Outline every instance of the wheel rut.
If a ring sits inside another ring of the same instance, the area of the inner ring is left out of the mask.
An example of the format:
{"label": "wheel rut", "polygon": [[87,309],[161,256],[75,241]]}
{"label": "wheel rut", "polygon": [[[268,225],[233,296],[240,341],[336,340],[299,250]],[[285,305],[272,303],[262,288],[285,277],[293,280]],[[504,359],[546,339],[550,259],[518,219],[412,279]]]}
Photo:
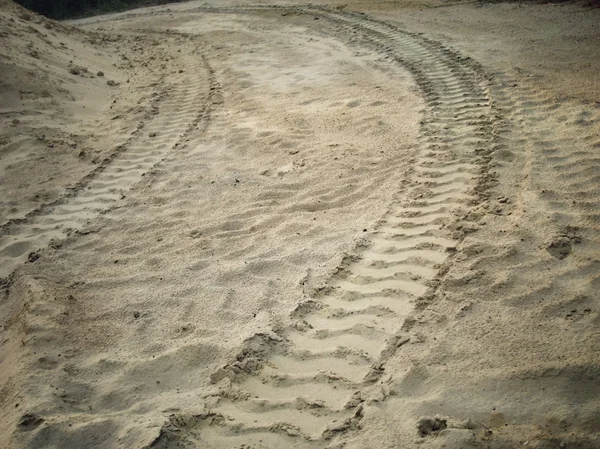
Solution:
{"label": "wheel rut", "polygon": [[524,168],[533,187],[539,194],[539,201],[546,202],[553,222],[566,233],[572,233],[566,228],[577,228],[577,232],[584,232],[589,241],[597,240],[599,209],[600,211],[600,157],[598,153],[600,146],[600,138],[597,132],[597,124],[600,119],[600,110],[598,106],[566,97],[549,96],[545,92],[535,90],[525,85],[521,85],[507,75],[497,72],[494,94],[501,106],[503,115],[514,124],[517,133],[502,138],[501,144],[507,155],[512,156],[507,149],[518,145],[526,148],[527,160]]}
{"label": "wheel rut", "polygon": [[256,335],[246,342],[236,359],[213,374],[214,394],[208,397],[205,412],[193,415],[172,415],[151,447],[300,447],[333,447],[340,435],[356,429],[368,405],[385,400],[390,393],[380,381],[385,371],[385,361],[411,339],[412,314],[430,302],[458,244],[475,227],[467,213],[478,204],[486,179],[486,166],[496,141],[497,115],[482,71],[476,63],[422,36],[406,32],[366,16],[314,7],[237,7],[233,8],[202,8],[197,10],[215,13],[254,13],[276,9],[319,17],[336,33],[363,47],[367,46],[410,71],[425,96],[427,105],[421,125],[421,141],[412,172],[384,215],[371,232],[365,233],[352,253],[345,256],[324,287],[313,293],[293,312],[290,325],[271,333]]}
{"label": "wheel rut", "polygon": [[37,258],[36,252],[55,241],[60,241],[75,231],[80,231],[96,217],[114,206],[116,201],[123,198],[128,190],[172,151],[176,150],[189,132],[193,130],[203,121],[208,121],[210,113],[210,97],[214,92],[214,77],[206,59],[201,55],[194,52],[182,57],[180,73],[167,83],[169,91],[154,106],[157,115],[133,136],[95,170],[55,202],[31,213],[27,218],[10,222],[2,226],[2,234],[0,238],[0,278],[9,276],[21,263]]}

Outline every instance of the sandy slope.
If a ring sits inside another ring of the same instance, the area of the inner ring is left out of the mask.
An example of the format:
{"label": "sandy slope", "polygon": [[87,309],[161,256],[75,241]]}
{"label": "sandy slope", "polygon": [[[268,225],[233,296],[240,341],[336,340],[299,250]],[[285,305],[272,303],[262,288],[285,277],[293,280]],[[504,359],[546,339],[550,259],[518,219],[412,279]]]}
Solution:
{"label": "sandy slope", "polygon": [[[76,94],[53,91],[46,107],[40,96],[18,97],[20,77],[2,85],[12,103],[0,127],[6,135],[2,156],[33,180],[41,170],[40,156],[58,162],[43,197],[14,201],[12,214],[28,217],[6,223],[0,249],[3,276],[18,269],[3,282],[0,447],[312,448],[421,447],[433,448],[598,447],[598,197],[599,140],[597,11],[574,6],[405,4],[261,7],[216,7],[192,2],[78,21],[84,32],[53,24],[54,35],[92,68],[71,87]],[[3,27],[15,35],[7,49],[15,73],[35,67],[36,84],[59,87],[72,75],[58,42],[45,42],[27,26],[45,27],[42,18],[16,19],[22,10],[3,9]],[[33,123],[40,123],[62,139],[79,129],[79,143],[104,159],[95,163],[72,153],[45,154],[46,146],[35,143]],[[58,64],[42,63],[23,50],[30,41],[43,46]],[[123,84],[114,87],[91,75],[98,66]],[[5,179],[6,196],[16,197],[17,180]],[[29,112],[39,103],[39,118]],[[119,43],[103,42],[118,34]]]}
{"label": "sandy slope", "polygon": [[[77,230],[90,218],[88,212],[80,214],[70,197],[78,196],[80,201],[104,201],[103,197],[84,198],[80,193],[91,182],[100,182],[98,173],[117,170],[113,160],[124,148],[142,140],[143,127],[159,113],[158,103],[172,87],[163,80],[170,73],[166,64],[172,64],[174,69],[185,64],[169,41],[162,43],[150,36],[127,36],[86,33],[37,16],[13,5],[7,5],[0,13],[3,44],[2,51],[2,74],[1,149],[2,173],[0,216],[6,236],[0,238],[0,277],[5,277],[39,248],[43,248],[54,238],[62,238],[68,229]],[[121,179],[128,184],[138,181],[138,173],[131,179]],[[63,207],[51,210],[47,207],[56,204]]]}

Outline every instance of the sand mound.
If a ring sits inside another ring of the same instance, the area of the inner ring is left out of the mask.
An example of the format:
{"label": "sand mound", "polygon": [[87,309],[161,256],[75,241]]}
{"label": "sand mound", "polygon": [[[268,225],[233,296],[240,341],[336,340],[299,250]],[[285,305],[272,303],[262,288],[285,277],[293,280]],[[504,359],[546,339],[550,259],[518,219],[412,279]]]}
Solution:
{"label": "sand mound", "polygon": [[[32,253],[72,230],[78,229],[90,219],[90,210],[103,210],[110,207],[115,195],[100,195],[96,190],[80,200],[90,207],[78,207],[68,199],[77,195],[124,150],[141,134],[151,139],[143,127],[158,115],[157,103],[174,86],[165,81],[167,64],[176,72],[185,68],[186,61],[169,55],[177,51],[148,36],[121,36],[115,33],[86,32],[51,21],[12,5],[0,13],[0,35],[4,42],[0,55],[3,75],[0,93],[4,99],[0,113],[0,156],[3,183],[0,187],[0,217],[5,235],[0,240],[0,277],[6,277],[17,266],[32,257]],[[158,154],[142,167],[132,167],[135,173],[119,171],[118,180],[110,172],[103,175],[115,184],[133,182],[162,156]],[[49,209],[60,205],[63,209],[53,209],[53,214],[48,214]],[[137,146],[147,146],[142,141]]]}
{"label": "sand mound", "polygon": [[[97,71],[103,71],[110,75],[117,72],[110,57],[100,55],[100,48],[91,44],[92,38],[80,32],[24,10],[8,2],[0,12],[0,38],[2,42],[0,61],[3,76],[0,91],[3,99],[0,114],[2,175],[2,203],[0,207],[0,220],[5,223],[7,219],[21,218],[44,202],[52,202],[70,182],[76,182],[92,168],[90,159],[95,156],[87,147],[89,123],[108,106],[107,101],[111,94],[105,80],[96,77]],[[19,185],[19,195],[9,189]]]}

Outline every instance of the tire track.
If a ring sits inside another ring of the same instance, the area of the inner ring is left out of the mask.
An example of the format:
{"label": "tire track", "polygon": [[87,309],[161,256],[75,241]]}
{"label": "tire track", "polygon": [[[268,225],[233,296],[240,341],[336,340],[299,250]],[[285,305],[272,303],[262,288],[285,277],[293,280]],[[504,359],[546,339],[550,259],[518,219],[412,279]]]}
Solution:
{"label": "tire track", "polygon": [[[211,376],[216,392],[206,399],[208,405],[204,413],[197,415],[172,415],[151,447],[255,447],[325,447],[339,435],[356,428],[368,404],[385,400],[389,392],[378,382],[385,370],[385,361],[411,339],[412,312],[430,301],[458,243],[474,227],[466,213],[477,203],[488,180],[484,173],[489,154],[495,145],[497,118],[480,68],[468,58],[464,58],[434,42],[362,15],[331,11],[324,8],[290,8],[282,9],[325,19],[338,32],[376,50],[412,72],[427,101],[427,108],[422,124],[422,143],[405,190],[397,194],[389,209],[372,232],[359,242],[353,254],[346,256],[325,286],[313,294],[292,313],[292,324],[268,335],[260,334],[250,339],[236,359]],[[252,12],[273,10],[268,7],[202,8],[196,11],[219,12]]]}
{"label": "tire track", "polygon": [[597,233],[600,229],[599,223],[600,197],[600,139],[598,135],[598,124],[600,120],[600,110],[597,105],[581,103],[569,98],[549,97],[542,93],[533,92],[527,86],[520,86],[509,77],[498,74],[496,86],[497,94],[500,104],[507,119],[518,125],[518,134],[506,138],[505,147],[516,144],[522,145],[528,150],[530,170],[536,183],[531,187],[540,192],[540,199],[546,201],[558,227],[575,227],[586,233],[589,240],[597,240]]}
{"label": "tire track", "polygon": [[[511,214],[517,223],[526,223],[532,229],[547,229],[546,234],[528,236],[543,252],[524,253],[516,249],[521,245],[518,240],[511,246],[497,245],[493,242],[485,242],[487,249],[471,263],[474,268],[490,273],[481,283],[488,290],[496,285],[503,288],[503,300],[507,305],[527,308],[543,299],[545,309],[560,310],[557,304],[582,303],[594,303],[597,292],[600,240],[597,235],[600,230],[600,167],[598,127],[600,112],[598,106],[569,98],[551,97],[498,72],[493,87],[496,101],[512,132],[499,138],[497,158],[512,161],[514,149],[522,150],[521,171],[516,181],[521,183],[520,195],[512,200],[501,214]],[[524,288],[539,272],[546,272],[545,278],[529,289]],[[462,287],[461,279],[453,282]]]}
{"label": "tire track", "polygon": [[[0,241],[0,277],[7,277],[22,263],[37,258],[36,251],[64,238],[73,232],[81,230],[96,217],[111,208],[136,183],[171,151],[177,149],[188,133],[195,129],[200,122],[209,118],[211,99],[215,82],[212,70],[203,56],[192,53],[183,57],[183,67],[172,85],[167,97],[154,106],[161,113],[144,128],[152,132],[140,131],[89,176],[84,179],[70,192],[51,205],[47,205],[31,214],[26,219],[11,222],[3,226]],[[196,75],[205,72],[206,77]]]}

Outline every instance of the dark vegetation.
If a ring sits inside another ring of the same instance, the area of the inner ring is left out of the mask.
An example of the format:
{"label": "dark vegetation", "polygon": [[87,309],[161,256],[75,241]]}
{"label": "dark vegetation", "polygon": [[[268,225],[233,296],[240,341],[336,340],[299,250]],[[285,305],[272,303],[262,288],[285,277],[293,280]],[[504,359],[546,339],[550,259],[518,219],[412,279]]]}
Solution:
{"label": "dark vegetation", "polygon": [[19,4],[31,10],[53,19],[63,19],[72,18],[101,13],[121,11],[141,6],[158,5],[177,2],[182,0],[14,0]]}
{"label": "dark vegetation", "polygon": [[[13,0],[27,8],[50,18],[59,20],[64,19],[80,17],[104,13],[122,11],[142,6],[161,5],[184,1],[186,0]],[[600,7],[600,0],[479,0],[483,3],[499,3],[506,2],[533,3],[574,3],[590,7]]]}

